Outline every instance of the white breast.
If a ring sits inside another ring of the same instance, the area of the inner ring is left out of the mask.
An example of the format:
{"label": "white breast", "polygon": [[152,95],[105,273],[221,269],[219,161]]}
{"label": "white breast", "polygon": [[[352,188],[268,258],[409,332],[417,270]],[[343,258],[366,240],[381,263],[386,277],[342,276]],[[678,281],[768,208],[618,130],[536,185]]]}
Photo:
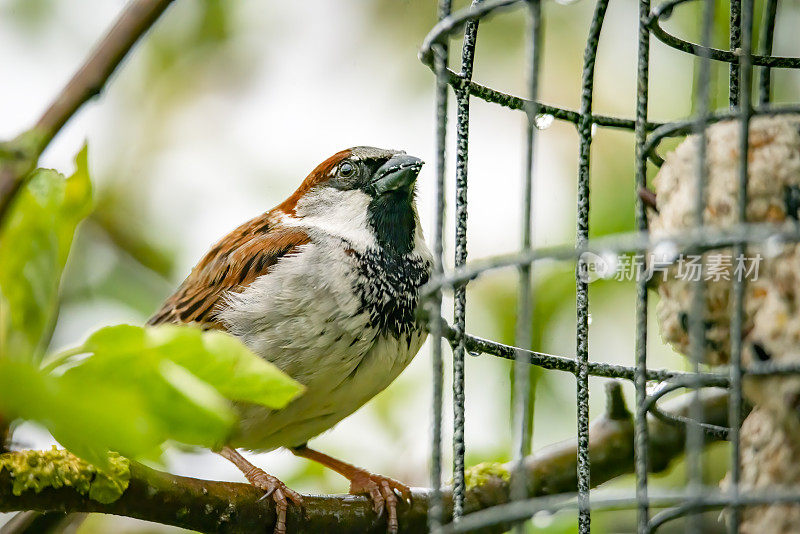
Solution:
{"label": "white breast", "polygon": [[[270,273],[257,279],[244,292],[229,295],[226,308],[218,314],[231,333],[241,338],[255,353],[268,360],[307,387],[306,392],[284,409],[273,411],[254,406],[240,406],[242,421],[231,445],[257,450],[267,450],[282,446],[296,446],[330,428],[388,386],[410,362],[424,341],[425,334],[416,328],[398,338],[371,325],[370,315],[353,289],[359,281],[359,270],[339,238],[316,235],[309,244],[303,245],[298,253],[282,258]],[[422,259],[428,261],[426,248]]]}

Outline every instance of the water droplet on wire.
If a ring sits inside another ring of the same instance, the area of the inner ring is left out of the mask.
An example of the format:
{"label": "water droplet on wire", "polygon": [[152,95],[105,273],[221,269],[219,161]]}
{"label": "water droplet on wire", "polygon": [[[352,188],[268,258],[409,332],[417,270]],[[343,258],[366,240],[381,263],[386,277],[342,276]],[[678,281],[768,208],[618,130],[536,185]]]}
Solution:
{"label": "water droplet on wire", "polygon": [[539,114],[535,117],[534,121],[536,128],[540,130],[544,130],[548,128],[553,124],[554,120],[554,116],[550,114]]}
{"label": "water droplet on wire", "polygon": [[770,258],[774,258],[778,256],[783,253],[786,242],[782,237],[777,235],[773,235],[766,240],[764,244],[764,253],[765,257]]}

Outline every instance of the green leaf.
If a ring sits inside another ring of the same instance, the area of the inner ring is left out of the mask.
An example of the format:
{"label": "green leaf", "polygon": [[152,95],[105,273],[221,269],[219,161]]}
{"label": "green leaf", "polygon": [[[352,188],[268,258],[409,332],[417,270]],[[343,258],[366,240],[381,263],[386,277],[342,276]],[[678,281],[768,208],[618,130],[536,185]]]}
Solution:
{"label": "green leaf", "polygon": [[256,356],[237,339],[223,332],[204,332],[194,327],[169,325],[149,328],[125,325],[102,328],[92,334],[82,346],[53,356],[43,362],[43,369],[37,370],[27,363],[6,361],[0,385],[0,412],[16,417],[36,420],[44,424],[63,445],[79,456],[99,465],[106,460],[109,449],[130,457],[149,456],[169,441],[213,448],[223,445],[236,424],[236,415],[229,401],[251,402],[274,408],[282,408],[302,391],[302,386],[269,363]]}
{"label": "green leaf", "polygon": [[88,389],[92,383],[110,385],[120,391],[128,391],[139,397],[145,406],[149,417],[161,430],[161,441],[173,440],[193,445],[215,447],[223,443],[235,422],[235,415],[227,401],[211,386],[203,382],[188,371],[145,345],[143,335],[135,336],[137,329],[142,335],[144,328],[122,326],[104,329],[89,339],[96,342],[91,355],[64,371],[62,380],[77,388],[82,384]]}
{"label": "green leaf", "polygon": [[37,169],[16,197],[0,231],[0,357],[23,358],[39,357],[46,347],[54,324],[58,307],[58,294],[62,272],[69,252],[76,226],[92,210],[91,185],[87,168],[87,150],[85,146],[76,157],[76,172],[68,178],[53,170]]}
{"label": "green leaf", "polygon": [[36,421],[48,428],[57,440],[76,454],[99,466],[106,466],[108,461],[107,451],[113,450],[127,456],[151,456],[165,439],[165,433],[158,420],[151,416],[141,395],[127,389],[120,389],[111,384],[99,381],[84,383],[76,383],[59,376],[49,375],[36,368],[31,363],[7,359],[0,361],[0,412],[9,417]]}
{"label": "green leaf", "polygon": [[205,350],[214,357],[196,363],[192,369],[197,375],[215,385],[220,392],[228,398],[233,400],[258,404],[271,408],[281,408],[302,393],[303,387],[272,364],[254,354],[235,337],[219,331],[205,332],[202,337]]}
{"label": "green leaf", "polygon": [[92,334],[79,351],[89,356],[65,371],[64,378],[77,384],[103,380],[121,389],[135,387],[141,389],[150,411],[168,431],[168,439],[194,445],[214,447],[224,443],[235,423],[235,415],[228,400],[255,403],[271,408],[282,408],[302,391],[302,386],[269,363],[256,356],[237,339],[223,332],[205,332],[189,326],[164,325],[150,328],[127,325],[118,325],[101,329]]}
{"label": "green leaf", "polygon": [[102,328],[93,334],[83,346],[85,351],[106,359],[124,358],[126,354],[147,355],[157,361],[167,359],[184,368],[203,381],[211,385],[225,397],[231,400],[258,404],[271,408],[282,408],[302,392],[302,386],[270,363],[255,355],[235,337],[220,331],[202,331],[194,327],[168,325],[146,328],[124,325]]}

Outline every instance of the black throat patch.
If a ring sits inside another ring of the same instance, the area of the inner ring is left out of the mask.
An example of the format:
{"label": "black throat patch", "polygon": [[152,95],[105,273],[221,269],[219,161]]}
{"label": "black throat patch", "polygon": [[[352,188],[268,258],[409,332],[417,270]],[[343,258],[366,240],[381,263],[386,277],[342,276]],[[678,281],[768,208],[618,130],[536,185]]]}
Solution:
{"label": "black throat patch", "polygon": [[361,301],[358,313],[369,313],[369,326],[377,328],[381,333],[388,333],[398,338],[403,334],[407,335],[410,343],[410,334],[417,329],[415,316],[419,297],[419,288],[428,281],[431,270],[431,263],[415,254],[405,254],[401,255],[389,250],[370,249],[362,253],[353,251],[359,275],[354,284],[354,288]]}
{"label": "black throat patch", "polygon": [[369,212],[368,219],[379,244],[390,251],[402,255],[410,253],[414,244],[414,234],[417,222],[413,207],[414,195],[412,191],[400,189],[373,198],[369,205]]}

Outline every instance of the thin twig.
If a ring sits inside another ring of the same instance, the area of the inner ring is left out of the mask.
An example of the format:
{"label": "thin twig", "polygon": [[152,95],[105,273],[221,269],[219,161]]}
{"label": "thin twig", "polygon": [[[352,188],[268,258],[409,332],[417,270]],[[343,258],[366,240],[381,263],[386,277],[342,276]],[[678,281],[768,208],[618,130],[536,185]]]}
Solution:
{"label": "thin twig", "polygon": [[40,152],[44,149],[63,126],[86,101],[99,94],[116,68],[138,40],[156,21],[173,0],[135,0],[126,7],[113,26],[96,46],[88,58],[46,110],[35,126],[40,135]]}
{"label": "thin twig", "polygon": [[5,151],[16,157],[0,159],[0,222],[25,178],[36,166],[39,157],[57,134],[83,104],[101,92],[110,77],[140,37],[152,26],[173,0],[133,0],[123,11],[113,26],[97,45],[84,63],[51,103],[41,117],[32,128],[4,146]]}

